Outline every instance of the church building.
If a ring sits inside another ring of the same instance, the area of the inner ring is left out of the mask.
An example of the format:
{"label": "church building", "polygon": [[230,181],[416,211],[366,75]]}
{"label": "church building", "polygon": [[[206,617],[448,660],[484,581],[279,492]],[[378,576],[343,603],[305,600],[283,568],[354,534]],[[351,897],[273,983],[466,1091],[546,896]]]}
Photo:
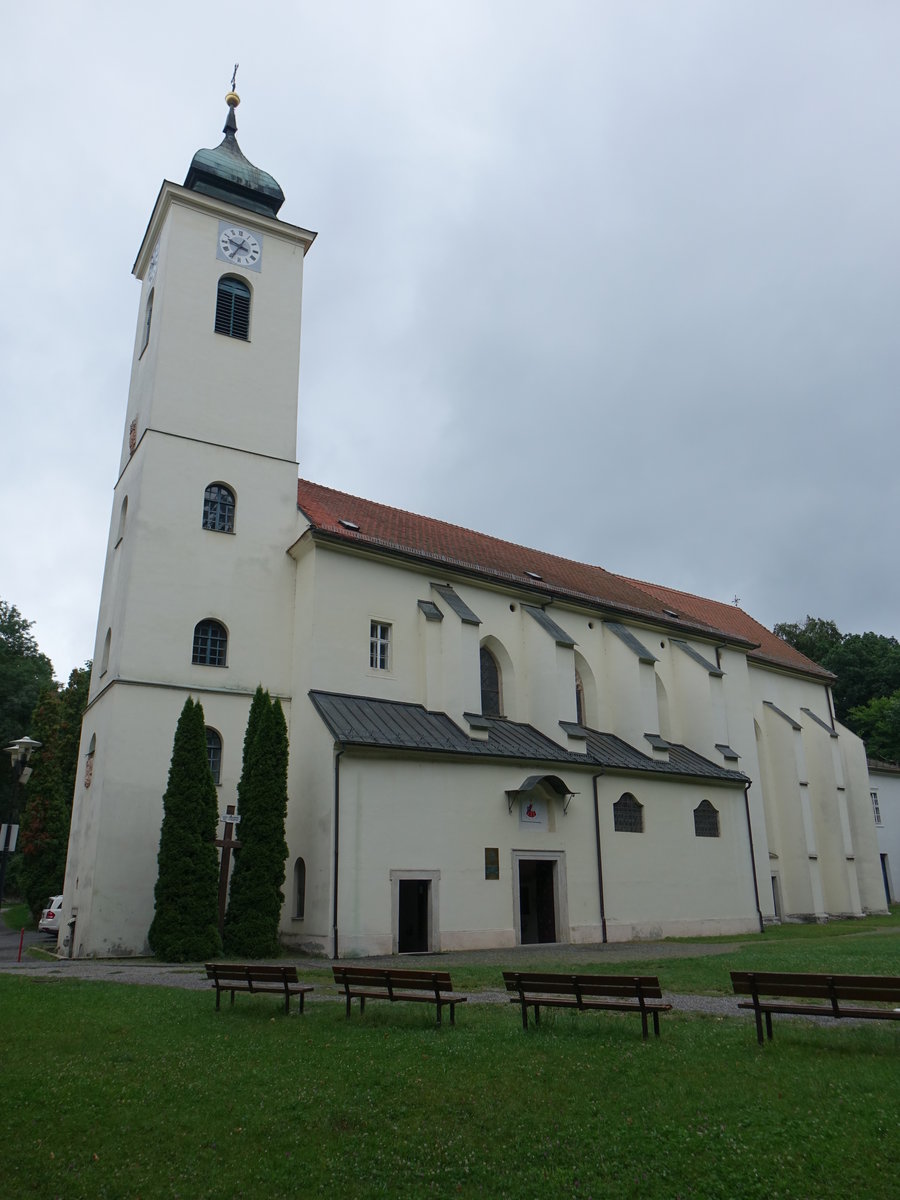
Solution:
{"label": "church building", "polygon": [[221,814],[235,801],[249,704],[258,683],[283,702],[290,738],[287,877],[280,933],[287,946],[337,957],[751,931],[773,920],[884,912],[885,899],[863,743],[835,721],[828,674],[739,609],[409,513],[299,479],[296,458],[303,265],[316,234],[278,217],[285,197],[274,178],[247,161],[236,141],[236,95],[230,92],[223,142],[194,156],[183,185],[163,182],[132,271],[141,284],[131,375],[73,809],[61,924],[60,953],[73,957],[147,954],[165,789],[176,722],[188,695],[202,703]]}

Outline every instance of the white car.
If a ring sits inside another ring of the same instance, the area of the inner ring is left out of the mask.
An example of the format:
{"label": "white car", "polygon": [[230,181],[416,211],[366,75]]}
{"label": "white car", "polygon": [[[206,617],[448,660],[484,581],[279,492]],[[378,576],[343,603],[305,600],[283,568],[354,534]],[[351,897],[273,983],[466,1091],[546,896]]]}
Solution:
{"label": "white car", "polygon": [[55,935],[59,933],[59,915],[63,899],[62,895],[48,897],[48,901],[42,912],[38,925],[39,931]]}

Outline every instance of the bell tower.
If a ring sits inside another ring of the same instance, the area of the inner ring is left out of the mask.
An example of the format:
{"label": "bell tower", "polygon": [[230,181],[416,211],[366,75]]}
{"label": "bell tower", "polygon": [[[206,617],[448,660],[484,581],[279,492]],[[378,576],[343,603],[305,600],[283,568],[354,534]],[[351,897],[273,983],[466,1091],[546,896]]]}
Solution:
{"label": "bell tower", "polygon": [[303,264],[316,234],[277,218],[285,197],[276,179],[247,160],[236,141],[238,94],[230,91],[222,143],[195,153],[183,185],[163,181],[133,267],[141,288],[122,446],[115,487],[88,705],[82,731],[81,761],[75,790],[62,915],[61,950],[71,956],[141,953],[152,916],[158,840],[173,734],[184,701],[190,694],[204,705],[211,765],[219,774],[223,805],[235,796],[249,702],[259,682],[289,707],[293,629],[293,563],[285,552],[297,536],[297,411]]}

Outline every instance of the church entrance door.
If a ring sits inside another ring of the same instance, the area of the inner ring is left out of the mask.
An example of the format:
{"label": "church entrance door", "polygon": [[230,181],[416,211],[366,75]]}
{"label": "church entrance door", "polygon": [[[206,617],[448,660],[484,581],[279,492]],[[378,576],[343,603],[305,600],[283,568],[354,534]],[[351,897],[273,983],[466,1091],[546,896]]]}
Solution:
{"label": "church entrance door", "polygon": [[519,861],[519,903],[521,944],[552,942],[558,941],[555,898],[556,890],[556,861],[543,859],[525,859]]}
{"label": "church entrance door", "polygon": [[431,886],[431,879],[399,879],[398,928],[398,953],[424,953],[429,951],[429,906]]}

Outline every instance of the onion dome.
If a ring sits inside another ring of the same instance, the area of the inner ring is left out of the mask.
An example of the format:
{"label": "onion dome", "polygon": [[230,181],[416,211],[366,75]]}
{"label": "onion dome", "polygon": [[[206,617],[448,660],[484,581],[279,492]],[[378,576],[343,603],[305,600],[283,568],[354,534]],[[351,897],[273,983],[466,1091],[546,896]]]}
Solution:
{"label": "onion dome", "polygon": [[226,97],[228,113],[223,131],[226,135],[220,145],[213,149],[200,149],[194,156],[184,182],[185,188],[219,199],[256,213],[274,217],[285,200],[281,187],[272,176],[253,165],[243,154],[236,139],[235,109],[241,100],[233,90]]}

